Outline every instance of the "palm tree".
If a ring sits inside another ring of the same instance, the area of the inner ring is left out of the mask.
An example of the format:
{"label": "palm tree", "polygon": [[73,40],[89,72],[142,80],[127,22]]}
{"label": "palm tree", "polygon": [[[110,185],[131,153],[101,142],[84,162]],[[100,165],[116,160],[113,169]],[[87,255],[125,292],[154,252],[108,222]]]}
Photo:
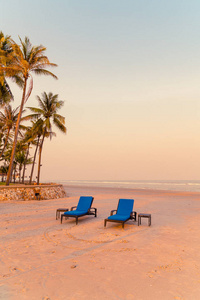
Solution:
{"label": "palm tree", "polygon": [[16,162],[19,166],[19,183],[21,183],[21,173],[22,167],[24,163],[25,159],[25,151],[20,151],[22,152],[16,152],[15,156],[15,160]]}
{"label": "palm tree", "polygon": [[53,123],[61,132],[66,133],[65,120],[65,118],[56,112],[64,105],[64,101],[58,100],[58,94],[54,95],[50,92],[48,95],[45,91],[44,93],[43,91],[41,99],[38,95],[37,99],[39,103],[39,108],[29,107],[29,109],[35,114],[29,115],[32,117],[43,121],[43,129],[42,138],[40,142],[39,151],[38,173],[37,176],[37,184],[39,184],[40,175],[41,159],[42,152],[44,140],[46,136],[47,137],[50,136],[50,138],[54,135],[55,135],[52,130],[52,125],[51,120]]}
{"label": "palm tree", "polygon": [[13,96],[9,87],[6,81],[5,80],[3,84],[0,83],[0,105],[3,105],[10,102],[11,99],[13,99]]}
{"label": "palm tree", "polygon": [[[31,143],[32,145],[36,145],[36,150],[38,146],[37,136],[38,138],[38,132],[39,128],[37,127],[40,126],[32,121],[32,128],[31,126],[27,127],[24,126],[25,131],[26,130],[23,138],[23,142],[28,145],[26,152],[26,158],[24,162],[23,172],[22,179],[22,183],[24,183],[25,175],[26,165],[27,163],[25,162],[29,160],[28,159],[30,147]],[[34,158],[36,155],[35,153]]]}
{"label": "palm tree", "polygon": [[0,167],[0,171],[2,178],[2,180],[0,181],[4,182],[4,175],[5,177],[8,171],[8,169],[9,165],[8,167],[5,163],[4,165]]}
{"label": "palm tree", "polygon": [[43,132],[43,121],[42,119],[38,119],[38,120],[34,122],[32,120],[32,130],[36,136],[35,135],[35,140],[34,142],[36,146],[35,149],[32,165],[30,177],[29,184],[33,183],[32,182],[32,180],[34,169],[35,163],[37,151],[40,143],[40,137],[42,136]]}
{"label": "palm tree", "polygon": [[24,139],[20,139],[22,140],[17,141],[15,157],[14,161],[18,164],[19,170],[19,181],[20,183],[22,178],[21,173],[22,169],[25,163],[28,164],[29,164],[33,161],[30,159],[28,159],[26,154],[29,147],[27,143]]}
{"label": "palm tree", "polygon": [[[12,151],[12,144],[10,143],[8,143],[3,155],[2,158],[4,161],[4,165],[5,163],[8,167],[9,170],[9,164]],[[16,167],[16,163],[17,164],[14,159],[13,165],[13,167],[14,165],[13,170],[15,176]],[[8,173],[8,170],[7,171]]]}
{"label": "palm tree", "polygon": [[[7,64],[8,66],[8,58],[13,50],[12,49],[10,36],[4,36],[3,32],[1,30],[0,35],[0,60],[1,64]],[[0,105],[4,105],[6,103],[10,102],[11,99],[13,99],[13,96],[9,86],[2,72],[0,72]]]}
{"label": "palm tree", "polygon": [[34,140],[34,135],[31,129],[31,127],[25,127],[25,131],[26,130],[23,138],[23,142],[27,144],[26,154],[23,167],[22,182],[23,183],[24,183],[25,177],[26,164],[27,164],[29,152],[31,142]]}
{"label": "palm tree", "polygon": [[[10,135],[11,131],[14,131],[16,126],[16,124],[18,117],[19,111],[19,107],[12,109],[12,107],[9,103],[8,105],[4,106],[3,111],[4,109],[4,112],[0,111],[0,124],[2,128],[1,130],[5,135],[4,145],[0,153],[0,158],[1,158],[4,152],[8,142]],[[30,118],[27,116],[21,118],[21,121],[27,120]],[[22,128],[21,124],[19,128]],[[23,110],[22,114],[24,112]]]}
{"label": "palm tree", "polygon": [[[26,37],[24,42],[20,39],[21,47],[13,41],[12,46],[13,51],[12,54],[12,59],[4,60],[8,63],[3,63],[3,59],[0,60],[0,75],[3,74],[5,78],[7,77],[12,78],[17,77],[18,81],[23,80],[23,90],[21,103],[18,118],[17,120],[15,133],[12,151],[6,185],[9,185],[11,175],[12,171],[14,156],[15,156],[16,146],[19,128],[22,113],[25,102],[27,101],[31,93],[33,85],[33,81],[31,73],[38,75],[49,75],[57,79],[57,77],[51,72],[45,68],[52,66],[56,66],[56,64],[50,63],[49,59],[44,54],[46,48],[41,45],[39,46],[32,46],[32,45],[28,37]],[[30,79],[29,88],[27,92],[28,79]]]}

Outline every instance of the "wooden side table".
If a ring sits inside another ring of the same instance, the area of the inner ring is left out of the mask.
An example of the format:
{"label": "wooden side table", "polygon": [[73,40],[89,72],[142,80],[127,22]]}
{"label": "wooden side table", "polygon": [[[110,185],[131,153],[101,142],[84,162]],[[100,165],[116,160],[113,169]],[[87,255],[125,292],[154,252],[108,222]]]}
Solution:
{"label": "wooden side table", "polygon": [[58,208],[56,211],[56,221],[59,217],[60,219],[60,213],[63,212],[69,211],[69,209],[67,208]]}
{"label": "wooden side table", "polygon": [[139,213],[138,216],[138,226],[141,225],[141,218],[148,218],[148,225],[151,226],[151,214],[149,214]]}

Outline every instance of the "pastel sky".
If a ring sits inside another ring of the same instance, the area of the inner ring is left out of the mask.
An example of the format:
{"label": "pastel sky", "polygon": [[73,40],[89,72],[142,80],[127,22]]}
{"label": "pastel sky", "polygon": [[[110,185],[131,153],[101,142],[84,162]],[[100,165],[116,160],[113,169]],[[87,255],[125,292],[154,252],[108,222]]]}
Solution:
{"label": "pastel sky", "polygon": [[[34,77],[34,88],[27,106],[37,106],[36,97],[44,91],[59,94],[59,98],[66,101],[60,113],[65,116],[68,131],[66,135],[57,132],[57,137],[45,142],[42,161],[41,180],[75,179],[128,180],[170,180],[177,179],[200,180],[199,168],[200,164],[200,0],[184,0],[77,0],[0,0],[0,29],[6,35],[10,35],[18,43],[18,37],[29,37],[33,45],[43,44],[47,49],[47,55],[51,62],[57,63],[58,67],[53,70],[59,78],[58,82],[49,77]],[[13,86],[15,97],[14,107],[20,104],[21,91]]]}

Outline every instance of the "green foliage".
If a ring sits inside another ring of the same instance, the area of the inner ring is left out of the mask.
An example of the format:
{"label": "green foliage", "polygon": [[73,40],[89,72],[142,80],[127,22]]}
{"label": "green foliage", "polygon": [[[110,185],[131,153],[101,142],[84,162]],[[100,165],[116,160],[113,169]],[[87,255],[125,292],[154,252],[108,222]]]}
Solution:
{"label": "green foliage", "polygon": [[[7,58],[10,54],[12,51],[11,41],[9,36],[4,36],[3,32],[1,30],[0,35],[0,66],[8,64],[8,60]],[[13,98],[13,96],[9,86],[5,78],[3,71],[0,68],[0,105],[4,105],[5,103],[9,103]]]}
{"label": "green foliage", "polygon": [[52,124],[51,120],[53,123],[61,132],[66,133],[65,120],[65,118],[57,113],[58,110],[64,105],[64,101],[58,100],[58,94],[54,95],[50,92],[48,95],[46,92],[42,92],[42,97],[37,96],[39,107],[29,107],[29,109],[34,113],[29,116],[36,120],[36,122],[39,122],[41,127],[40,128],[42,131],[42,136],[39,149],[39,159],[38,168],[37,183],[39,184],[40,173],[41,157],[43,145],[45,137],[51,137],[56,134],[52,131]]}
{"label": "green foliage", "polygon": [[[49,75],[56,79],[58,77],[46,68],[57,66],[50,62],[48,58],[45,54],[46,48],[41,45],[34,47],[27,36],[23,41],[20,37],[20,45],[12,40],[10,36],[6,36],[0,31],[0,119],[0,159],[6,163],[6,168],[10,162],[7,179],[7,185],[13,168],[15,173],[17,167],[20,174],[24,165],[23,179],[24,177],[26,164],[32,163],[32,159],[28,158],[30,145],[35,145],[36,149],[34,157],[33,168],[38,147],[39,151],[39,160],[41,160],[41,155],[44,139],[56,135],[53,131],[53,125],[61,132],[66,133],[65,118],[58,113],[58,110],[64,105],[64,101],[58,100],[58,95],[48,94],[44,92],[41,97],[37,96],[38,102],[38,107],[34,107],[30,108],[32,114],[27,116],[23,116],[24,110],[24,106],[31,94],[33,87],[33,81],[32,74],[41,75]],[[22,98],[20,107],[13,109],[9,103],[14,98],[7,81],[7,78],[11,79],[23,89]],[[21,121],[31,120],[31,126],[24,126]],[[14,168],[12,167],[14,163]]]}
{"label": "green foliage", "polygon": [[[24,42],[20,37],[20,45],[12,41],[11,45],[12,47],[12,52],[1,56],[0,67],[0,79],[2,83],[2,78],[10,78],[14,80],[18,85],[21,81],[21,86],[23,86],[23,90],[21,104],[15,131],[15,134],[9,168],[7,179],[7,185],[9,185],[11,174],[16,148],[17,138],[18,140],[19,126],[21,121],[21,117],[24,105],[30,96],[32,91],[33,85],[33,80],[31,74],[48,75],[52,76],[53,78],[57,79],[56,75],[45,68],[49,67],[53,67],[57,65],[52,63],[51,63],[45,54],[46,48],[41,45],[39,46],[32,46],[32,45],[28,37],[25,37]],[[30,83],[28,89],[28,82]]]}
{"label": "green foliage", "polygon": [[66,133],[65,121],[65,117],[62,116],[57,113],[60,108],[64,105],[64,101],[60,100],[58,100],[58,94],[54,95],[50,92],[48,95],[46,92],[43,92],[41,97],[37,96],[38,103],[39,107],[28,107],[33,114],[29,115],[34,119],[43,121],[43,125],[44,131],[50,133],[50,137],[51,137],[51,133],[53,133],[52,128],[52,124],[51,119],[53,123],[61,132]]}

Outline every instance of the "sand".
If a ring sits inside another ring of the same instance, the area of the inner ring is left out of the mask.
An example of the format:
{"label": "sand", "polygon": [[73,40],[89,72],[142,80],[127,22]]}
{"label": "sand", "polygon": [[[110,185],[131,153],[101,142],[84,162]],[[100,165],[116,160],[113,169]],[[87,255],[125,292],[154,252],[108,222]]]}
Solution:
{"label": "sand", "polygon": [[[167,192],[163,191],[78,187],[70,186],[66,187],[68,198],[40,201],[0,202],[0,213],[0,299],[19,300],[30,299],[28,300],[97,299],[154,300],[183,299],[200,299],[200,193]],[[123,230],[121,225],[116,223],[107,223],[107,228],[103,227],[103,220],[110,214],[110,210],[116,209],[119,198],[131,198],[135,199],[134,210],[144,213],[152,213],[152,226],[148,226],[147,219],[142,219],[142,223],[139,227],[136,222],[128,221]],[[76,205],[81,195],[90,195],[94,196],[93,206],[98,209],[98,217],[87,216],[80,219],[76,226],[74,219],[63,220],[63,225],[55,217],[56,209],[60,207],[70,207]]]}

